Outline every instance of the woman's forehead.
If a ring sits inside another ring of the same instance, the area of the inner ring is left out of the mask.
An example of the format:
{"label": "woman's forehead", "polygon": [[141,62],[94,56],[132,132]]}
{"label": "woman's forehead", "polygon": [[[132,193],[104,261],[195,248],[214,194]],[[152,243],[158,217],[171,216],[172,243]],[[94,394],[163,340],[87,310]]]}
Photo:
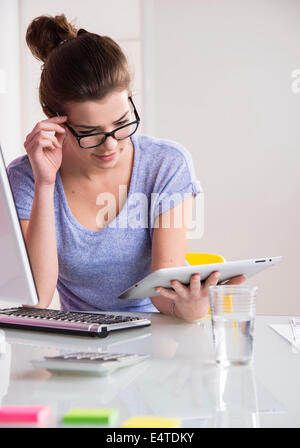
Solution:
{"label": "woman's forehead", "polygon": [[128,113],[129,109],[128,93],[125,93],[112,94],[102,100],[78,102],[69,102],[66,106],[66,114],[68,117],[68,122],[74,126],[84,128],[93,127],[97,127],[102,125],[109,124],[119,121]]}

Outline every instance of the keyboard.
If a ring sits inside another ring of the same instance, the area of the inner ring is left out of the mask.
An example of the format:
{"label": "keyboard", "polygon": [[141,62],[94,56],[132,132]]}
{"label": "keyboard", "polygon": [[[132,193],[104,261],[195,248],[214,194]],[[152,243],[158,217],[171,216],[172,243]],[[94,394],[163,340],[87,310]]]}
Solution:
{"label": "keyboard", "polygon": [[111,332],[142,327],[151,325],[151,321],[146,318],[105,313],[94,313],[56,310],[25,307],[18,307],[16,308],[0,309],[0,328],[6,328],[57,333],[104,338]]}

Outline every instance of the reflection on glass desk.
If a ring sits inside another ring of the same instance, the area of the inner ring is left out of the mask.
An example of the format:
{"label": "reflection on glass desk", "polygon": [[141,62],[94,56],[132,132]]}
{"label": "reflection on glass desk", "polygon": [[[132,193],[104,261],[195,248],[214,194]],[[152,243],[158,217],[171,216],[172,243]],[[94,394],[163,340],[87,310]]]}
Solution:
{"label": "reflection on glass desk", "polygon": [[[104,340],[93,340],[80,337],[56,335],[10,330],[5,331],[8,350],[0,359],[0,401],[3,405],[22,404],[51,405],[52,419],[50,426],[61,426],[62,415],[73,407],[83,407],[118,408],[120,418],[115,426],[120,427],[125,420],[135,415],[153,415],[180,418],[184,427],[300,427],[300,393],[298,385],[300,373],[300,355],[295,355],[289,343],[271,329],[268,324],[288,322],[288,316],[257,316],[255,326],[254,359],[251,365],[222,368],[215,364],[210,320],[204,320],[198,323],[188,324],[170,317],[155,313],[150,316],[152,323],[151,327],[111,335]],[[49,371],[32,367],[31,360],[76,351],[109,352],[151,354],[150,358],[143,363],[120,369],[104,377],[49,372]]]}

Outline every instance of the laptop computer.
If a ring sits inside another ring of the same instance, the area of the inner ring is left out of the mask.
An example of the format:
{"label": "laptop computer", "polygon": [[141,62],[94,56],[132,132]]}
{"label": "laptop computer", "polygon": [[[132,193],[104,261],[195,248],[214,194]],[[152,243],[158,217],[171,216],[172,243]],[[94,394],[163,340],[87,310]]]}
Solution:
{"label": "laptop computer", "polygon": [[50,333],[60,333],[84,336],[105,337],[111,332],[137,328],[150,325],[151,321],[147,318],[131,315],[117,314],[113,312],[78,312],[36,308],[38,301],[38,295],[24,239],[7,173],[2,150],[0,145],[0,301],[14,305],[8,308],[0,309],[0,328],[10,328],[35,331],[42,331]]}

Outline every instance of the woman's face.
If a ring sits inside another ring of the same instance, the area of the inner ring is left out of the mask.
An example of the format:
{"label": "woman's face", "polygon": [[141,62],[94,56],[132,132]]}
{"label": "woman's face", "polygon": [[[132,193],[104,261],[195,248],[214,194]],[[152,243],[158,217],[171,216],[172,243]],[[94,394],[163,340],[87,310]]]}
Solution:
{"label": "woman's face", "polygon": [[[135,120],[132,112],[132,108],[128,99],[128,90],[116,91],[101,100],[93,101],[87,101],[82,103],[74,102],[68,102],[66,105],[67,122],[79,136],[101,132],[110,132],[117,128],[127,124]],[[67,127],[67,137],[66,144],[76,155],[85,166],[97,167],[105,169],[115,167],[126,152],[130,144],[130,138],[118,141],[111,136],[107,137],[104,143],[99,146],[88,149],[84,149],[80,147],[75,137]]]}

